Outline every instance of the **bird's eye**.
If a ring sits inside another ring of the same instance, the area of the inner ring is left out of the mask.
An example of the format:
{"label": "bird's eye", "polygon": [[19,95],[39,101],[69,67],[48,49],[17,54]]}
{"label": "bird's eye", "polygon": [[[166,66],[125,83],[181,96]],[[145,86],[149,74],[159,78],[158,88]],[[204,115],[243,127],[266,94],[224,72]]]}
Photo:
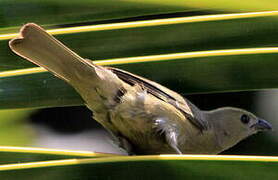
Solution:
{"label": "bird's eye", "polygon": [[241,116],[241,122],[245,124],[249,123],[250,119],[250,117],[248,115],[244,114]]}

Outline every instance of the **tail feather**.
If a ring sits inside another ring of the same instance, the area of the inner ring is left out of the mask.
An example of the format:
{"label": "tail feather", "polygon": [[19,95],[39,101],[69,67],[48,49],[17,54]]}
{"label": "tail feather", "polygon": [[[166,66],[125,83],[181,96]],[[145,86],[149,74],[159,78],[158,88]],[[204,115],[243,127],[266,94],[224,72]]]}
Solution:
{"label": "tail feather", "polygon": [[91,62],[82,58],[64,45],[36,24],[30,23],[23,26],[18,37],[10,41],[9,45],[13,52],[37,65],[43,67],[55,75],[71,84],[79,93],[83,98],[90,109],[98,111],[102,110],[104,106],[109,107],[115,103],[114,97],[116,96],[118,91],[123,87],[122,81],[113,73],[109,70],[103,67],[95,65]]}
{"label": "tail feather", "polygon": [[43,29],[37,25],[32,23],[30,23],[25,25],[21,28],[19,37],[14,39],[9,42],[9,45],[13,52],[37,65],[43,67],[57,76],[69,82],[71,81],[80,80],[80,76],[81,77],[85,78],[86,72],[92,79],[92,71],[94,71],[94,68],[92,68],[92,65],[88,65],[85,60],[78,55],[72,51],[59,41],[49,34]]}

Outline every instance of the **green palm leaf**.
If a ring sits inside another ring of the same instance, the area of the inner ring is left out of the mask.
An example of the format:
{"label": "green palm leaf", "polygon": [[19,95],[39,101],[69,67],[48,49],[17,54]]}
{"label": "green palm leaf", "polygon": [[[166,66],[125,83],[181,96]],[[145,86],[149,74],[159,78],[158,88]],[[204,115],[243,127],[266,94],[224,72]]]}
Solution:
{"label": "green palm leaf", "polygon": [[[12,108],[47,107],[81,105],[82,101],[78,94],[67,84],[51,75],[40,68],[33,68],[34,65],[25,61],[11,53],[7,45],[8,40],[16,35],[18,28],[23,22],[36,22],[51,28],[50,32],[82,56],[93,59],[97,59],[96,63],[118,67],[154,80],[183,94],[223,92],[277,88],[277,51],[275,40],[277,36],[277,11],[185,17],[170,17],[190,13],[200,14],[213,12],[197,11],[207,8],[219,9],[230,11],[271,10],[276,9],[276,3],[269,0],[263,4],[258,1],[234,2],[220,3],[216,0],[210,1],[204,1],[200,4],[192,1],[165,1],[147,0],[139,3],[133,0],[117,1],[110,0],[98,1],[92,1],[82,0],[74,3],[66,1],[28,1],[1,2],[0,11],[6,14],[13,12],[15,16],[0,16],[0,84],[0,109]],[[64,150],[54,150],[34,148],[10,147],[0,147],[0,179],[7,179],[137,179],[184,179],[188,178],[211,179],[277,179],[277,157],[223,156],[204,156],[200,155],[170,156],[165,155],[157,156],[139,156],[127,157],[108,154],[97,154],[90,152],[76,152]],[[164,15],[165,19],[157,19],[161,13],[177,13],[181,13]],[[59,23],[63,27],[71,24],[75,27],[65,28],[56,28]],[[141,19],[136,16],[146,16],[143,21],[128,21]],[[35,9],[37,13],[21,13],[30,11]],[[78,27],[79,23],[84,23],[90,25]]]}
{"label": "green palm leaf", "polygon": [[[162,55],[131,58],[105,60],[99,63],[116,66],[159,82],[167,86],[175,85],[175,90],[184,94],[248,90],[272,88],[277,88],[275,73],[277,66],[275,61],[277,48],[270,48],[217,51],[206,51],[187,53],[179,53],[185,50],[204,50],[221,48],[244,47],[254,47],[271,46],[277,33],[274,32],[276,25],[273,19],[278,13],[272,10],[271,12],[266,12],[231,14],[173,18],[134,22],[109,24],[105,25],[66,28],[50,30],[52,34],[66,34],[61,36],[61,40],[72,42],[70,46],[85,57],[94,57],[111,58],[146,54],[150,55],[160,53]],[[78,105],[82,104],[81,98],[76,94],[74,90],[65,83],[44,72],[28,69],[17,72],[1,72],[0,77],[0,86],[4,88],[0,92],[1,101],[0,108],[45,107]],[[12,54],[8,54],[2,60],[2,70],[10,70],[35,66]],[[3,47],[7,47],[7,40],[16,34],[7,34],[1,36]],[[245,32],[246,28],[252,29],[256,27],[255,33]],[[254,73],[254,69],[263,72],[259,74]],[[267,33],[267,39],[260,34]],[[256,37],[256,43],[249,40]],[[176,48],[169,48],[174,43]],[[235,38],[241,39],[236,43]],[[240,22],[242,26],[236,26]],[[209,33],[214,33],[210,37]],[[137,63],[135,67],[132,63]],[[198,70],[201,66],[202,70]]]}
{"label": "green palm leaf", "polygon": [[0,164],[2,164],[23,163],[35,161],[57,160],[59,159],[86,158],[95,158],[111,156],[115,156],[116,155],[103,153],[98,153],[87,151],[80,151],[62,150],[58,149],[40,148],[22,147],[4,146],[0,146],[0,157],[1,161]]}
{"label": "green palm leaf", "polygon": [[185,155],[181,156],[171,155],[162,155],[160,156],[147,156],[115,157],[106,157],[94,159],[70,159],[50,161],[29,163],[20,164],[0,165],[0,177],[4,179],[6,178],[15,177],[22,179],[29,179],[33,177],[40,180],[43,179],[124,179],[183,179],[189,178],[208,179],[251,179],[259,179],[264,178],[269,179],[273,179],[277,178],[277,158],[271,157],[233,156],[217,156],[195,155]]}

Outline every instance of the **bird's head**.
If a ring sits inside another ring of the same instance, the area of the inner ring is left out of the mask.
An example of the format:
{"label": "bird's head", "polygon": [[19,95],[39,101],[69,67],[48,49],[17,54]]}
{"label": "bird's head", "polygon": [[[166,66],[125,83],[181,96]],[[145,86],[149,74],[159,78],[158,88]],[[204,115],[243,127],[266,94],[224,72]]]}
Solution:
{"label": "bird's head", "polygon": [[215,110],[209,111],[207,112],[209,123],[214,131],[219,144],[224,150],[233,146],[242,140],[246,138],[251,135],[261,131],[271,130],[272,128],[271,124],[264,120],[259,118],[250,112],[242,109],[229,107],[225,107],[223,108],[219,108]]}

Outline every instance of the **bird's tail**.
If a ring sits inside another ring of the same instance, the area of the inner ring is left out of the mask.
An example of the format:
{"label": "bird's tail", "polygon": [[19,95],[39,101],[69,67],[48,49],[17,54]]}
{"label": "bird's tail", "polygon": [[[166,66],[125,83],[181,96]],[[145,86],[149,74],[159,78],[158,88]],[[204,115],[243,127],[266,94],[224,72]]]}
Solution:
{"label": "bird's tail", "polygon": [[89,75],[91,79],[95,69],[96,68],[92,68],[92,64],[88,65],[85,60],[75,53],[68,48],[52,36],[39,26],[32,23],[30,23],[25,25],[21,28],[19,37],[14,39],[9,42],[9,45],[13,52],[37,65],[41,66],[54,74],[60,78],[68,82],[76,81],[80,81],[80,79],[86,79],[86,75]]}
{"label": "bird's tail", "polygon": [[30,23],[25,25],[21,28],[19,37],[14,39],[9,42],[10,48],[18,55],[46,69],[55,75],[71,84],[80,94],[86,102],[86,103],[92,110],[102,108],[103,104],[108,107],[115,102],[114,98],[122,87],[122,82],[116,75],[109,70],[103,67],[95,65],[91,62],[82,58],[64,45],[36,24]]}

